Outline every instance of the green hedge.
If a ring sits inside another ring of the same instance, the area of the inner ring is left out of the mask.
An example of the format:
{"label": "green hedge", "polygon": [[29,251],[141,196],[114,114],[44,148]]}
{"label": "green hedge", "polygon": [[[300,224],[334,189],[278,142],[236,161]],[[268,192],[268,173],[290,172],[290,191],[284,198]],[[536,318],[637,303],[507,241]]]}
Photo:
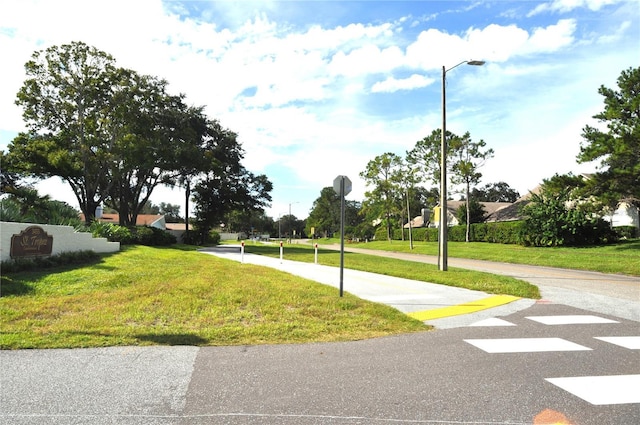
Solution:
{"label": "green hedge", "polygon": [[619,239],[632,239],[640,237],[639,229],[634,226],[622,226],[618,227],[614,227],[613,229]]}
{"label": "green hedge", "polygon": [[107,223],[93,222],[89,229],[94,237],[102,237],[112,242],[119,242],[123,245],[127,245],[136,244],[150,246],[165,246],[175,244],[177,240],[175,236],[163,230],[152,227],[144,226],[127,227],[118,225],[111,223]]}
{"label": "green hedge", "polygon": [[[522,221],[513,221],[510,222],[475,223],[471,225],[470,232],[470,240],[476,242],[485,242],[509,244],[517,244],[521,242]],[[412,239],[415,241],[421,241],[434,242],[438,240],[438,228],[416,228],[412,230]],[[449,227],[447,240],[463,242],[466,240],[466,226],[463,225]],[[386,228],[379,228],[376,233],[376,240],[386,240]],[[394,229],[393,240],[402,240],[402,234],[400,229]],[[408,229],[404,229],[404,239],[408,241]]]}

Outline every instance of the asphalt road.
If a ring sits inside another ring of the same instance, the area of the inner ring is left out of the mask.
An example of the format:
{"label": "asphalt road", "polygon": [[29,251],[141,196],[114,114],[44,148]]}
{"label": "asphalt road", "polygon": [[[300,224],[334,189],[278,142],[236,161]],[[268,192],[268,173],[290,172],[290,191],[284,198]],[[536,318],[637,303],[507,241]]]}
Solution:
{"label": "asphalt road", "polygon": [[[354,342],[230,347],[122,347],[70,350],[38,350],[0,351],[0,390],[0,424],[350,424],[517,424],[630,425],[640,423],[640,337],[638,279],[613,276],[570,275],[554,268],[543,272],[528,268],[519,277],[546,282],[542,285],[543,301],[523,304],[516,310],[491,309],[460,324],[440,327],[434,331]],[[593,305],[593,300],[607,300],[607,306]],[[456,259],[450,259],[450,267],[461,267]]]}

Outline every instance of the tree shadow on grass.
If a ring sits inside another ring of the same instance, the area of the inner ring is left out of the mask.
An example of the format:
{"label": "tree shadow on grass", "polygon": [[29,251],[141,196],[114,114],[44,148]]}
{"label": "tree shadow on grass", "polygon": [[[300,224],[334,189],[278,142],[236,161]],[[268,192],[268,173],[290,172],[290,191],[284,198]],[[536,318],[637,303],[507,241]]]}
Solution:
{"label": "tree shadow on grass", "polygon": [[[126,336],[127,341],[134,339],[138,342],[124,343],[127,345],[141,345],[148,346],[150,342],[154,345],[169,346],[198,346],[207,345],[210,341],[197,335],[184,333],[140,333]],[[121,336],[117,333],[86,330],[76,330],[74,331],[65,331],[64,335],[68,336],[70,340],[82,339],[84,342],[83,346],[94,346],[98,347],[117,346],[123,345]]]}
{"label": "tree shadow on grass", "polygon": [[192,334],[185,334],[177,333],[175,334],[136,334],[135,337],[141,341],[151,342],[158,345],[173,346],[182,346],[186,345],[191,346],[199,346],[207,344],[208,340]]}

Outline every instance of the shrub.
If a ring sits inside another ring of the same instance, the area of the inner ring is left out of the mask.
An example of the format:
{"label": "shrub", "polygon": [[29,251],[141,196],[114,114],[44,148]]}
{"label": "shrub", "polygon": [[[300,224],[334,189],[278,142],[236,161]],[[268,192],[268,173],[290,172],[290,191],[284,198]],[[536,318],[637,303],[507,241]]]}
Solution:
{"label": "shrub", "polygon": [[615,234],[611,229],[609,224],[599,216],[597,206],[587,203],[573,202],[566,191],[558,193],[548,193],[544,191],[539,194],[532,194],[531,201],[524,209],[526,216],[522,230],[522,243],[526,245],[541,246],[576,246],[593,245],[612,242],[616,240]]}
{"label": "shrub", "polygon": [[133,243],[133,236],[130,230],[126,227],[110,223],[93,222],[90,226],[89,229],[94,237],[101,237],[113,242],[119,242],[124,245]]}
{"label": "shrub", "polygon": [[26,258],[20,258],[3,261],[0,266],[3,273],[15,273],[23,271],[28,271],[46,269],[50,268],[76,264],[88,264],[96,262],[101,256],[95,252],[90,250],[83,250],[85,251],[65,252],[53,256]]}
{"label": "shrub", "polygon": [[211,231],[209,232],[208,243],[215,245],[218,245],[220,242],[221,238],[219,233],[215,231]]}
{"label": "shrub", "polygon": [[127,245],[136,244],[150,246],[163,246],[175,244],[177,240],[175,236],[163,230],[146,226],[138,226],[129,228],[111,223],[105,223],[93,222],[90,227],[90,231],[94,237],[102,237],[113,242],[119,242],[123,245]]}
{"label": "shrub", "polygon": [[619,227],[614,227],[613,230],[619,239],[632,239],[640,237],[640,232],[638,228],[634,226],[621,226]]}

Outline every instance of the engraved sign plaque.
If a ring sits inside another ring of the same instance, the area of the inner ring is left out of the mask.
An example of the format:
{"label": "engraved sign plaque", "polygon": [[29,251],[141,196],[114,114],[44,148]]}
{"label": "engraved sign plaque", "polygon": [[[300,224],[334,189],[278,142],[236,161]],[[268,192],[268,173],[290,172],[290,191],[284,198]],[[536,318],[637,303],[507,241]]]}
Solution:
{"label": "engraved sign plaque", "polygon": [[42,256],[51,255],[53,242],[53,236],[48,235],[40,226],[29,226],[18,234],[12,235],[11,240],[10,254],[11,258]]}

